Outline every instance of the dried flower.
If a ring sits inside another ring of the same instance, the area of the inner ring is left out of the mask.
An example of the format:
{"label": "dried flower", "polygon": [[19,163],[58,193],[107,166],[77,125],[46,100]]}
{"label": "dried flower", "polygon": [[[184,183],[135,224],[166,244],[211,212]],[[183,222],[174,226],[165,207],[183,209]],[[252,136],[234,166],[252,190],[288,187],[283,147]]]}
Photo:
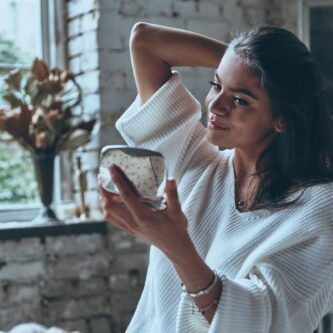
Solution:
{"label": "dried flower", "polygon": [[17,69],[10,72],[5,79],[5,89],[3,92],[3,99],[9,102],[7,106],[0,107],[0,131],[4,131],[8,133],[25,148],[30,150],[32,153],[43,152],[51,152],[56,153],[62,150],[68,149],[73,150],[87,143],[90,139],[95,123],[95,119],[82,120],[78,121],[78,116],[71,113],[71,108],[79,103],[81,99],[81,91],[79,86],[76,82],[73,74],[67,71],[63,71],[57,68],[49,69],[48,65],[42,60],[36,59],[27,75],[23,76],[21,71]]}

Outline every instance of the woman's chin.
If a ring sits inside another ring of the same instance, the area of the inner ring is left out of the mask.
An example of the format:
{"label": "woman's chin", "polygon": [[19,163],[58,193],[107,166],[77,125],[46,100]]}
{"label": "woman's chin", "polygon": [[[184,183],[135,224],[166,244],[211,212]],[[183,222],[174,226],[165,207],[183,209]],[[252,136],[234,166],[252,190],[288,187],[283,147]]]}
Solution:
{"label": "woman's chin", "polygon": [[232,145],[228,144],[229,143],[225,141],[227,140],[222,140],[220,136],[216,135],[217,134],[209,130],[207,130],[206,135],[207,140],[212,144],[221,147],[219,148],[228,149],[233,148]]}

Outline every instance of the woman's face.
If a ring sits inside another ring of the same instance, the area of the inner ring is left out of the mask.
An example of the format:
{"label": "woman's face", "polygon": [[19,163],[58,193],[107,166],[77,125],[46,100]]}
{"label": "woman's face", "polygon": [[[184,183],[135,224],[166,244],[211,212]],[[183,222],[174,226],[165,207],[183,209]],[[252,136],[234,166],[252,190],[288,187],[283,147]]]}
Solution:
{"label": "woman's face", "polygon": [[246,66],[242,62],[240,57],[232,50],[228,50],[223,57],[220,64],[215,73],[214,78],[211,82],[212,86],[206,98],[206,105],[208,112],[207,137],[210,142],[224,148],[238,148],[258,154],[268,146],[277,132],[282,132],[281,121],[273,119],[269,97],[265,89],[260,87],[258,77],[250,73]]}

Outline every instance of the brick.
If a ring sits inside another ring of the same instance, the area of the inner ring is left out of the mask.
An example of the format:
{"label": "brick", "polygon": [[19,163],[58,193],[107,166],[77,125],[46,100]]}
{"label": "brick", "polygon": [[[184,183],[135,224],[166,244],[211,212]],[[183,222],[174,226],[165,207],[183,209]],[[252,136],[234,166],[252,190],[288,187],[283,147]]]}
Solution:
{"label": "brick", "polygon": [[144,254],[140,253],[130,253],[120,254],[118,253],[116,257],[114,262],[111,267],[113,274],[122,273],[127,273],[131,270],[135,269],[139,271],[144,270],[147,266],[148,261],[148,257]]}
{"label": "brick", "polygon": [[69,60],[69,69],[72,73],[76,74],[76,75],[81,73],[82,72],[81,65],[81,55],[76,55],[78,56],[72,57]]}
{"label": "brick", "polygon": [[[242,29],[246,26],[243,22],[243,12],[242,8],[237,1],[225,1],[221,6],[220,8],[220,12],[222,9],[222,19],[229,23],[231,25],[228,32],[237,30]],[[232,27],[236,24],[235,28]]]}
{"label": "brick", "polygon": [[130,253],[143,254],[141,255],[146,256],[149,249],[149,245],[148,245],[141,240],[128,234],[127,233],[112,226],[110,226],[109,233],[110,243],[112,247],[112,251],[116,256],[120,255],[124,255]]}
{"label": "brick", "polygon": [[184,19],[195,18],[203,18],[203,16],[205,12],[204,10],[200,10],[199,2],[189,1],[183,2],[185,1],[176,1],[173,5],[173,15],[176,17],[180,17]]}
{"label": "brick", "polygon": [[123,1],[119,3],[118,10],[119,14],[125,17],[135,17],[139,19],[137,20],[142,20],[149,16],[168,17],[172,17],[173,12],[172,10],[172,6],[175,1],[173,0],[165,0],[161,1],[151,0],[137,0],[135,1]]}
{"label": "brick", "polygon": [[111,328],[111,323],[109,319],[110,318],[103,317],[99,317],[101,318],[93,318],[90,320],[90,324],[92,332],[93,333],[112,333],[113,330]]}
{"label": "brick", "polygon": [[99,13],[96,9],[95,11],[92,11],[86,14],[81,17],[81,32],[87,32],[93,30],[97,30],[98,26],[99,18]]}
{"label": "brick", "polygon": [[106,112],[109,113],[113,113],[119,115],[123,113],[130,105],[134,100],[137,94],[136,90],[130,90],[114,91],[109,88],[105,88],[101,87],[100,89],[101,95],[101,107],[102,113]]}
{"label": "brick", "polygon": [[263,7],[245,6],[242,8],[243,24],[244,22],[245,26],[249,26],[253,24],[254,23],[258,25],[266,23],[265,22],[265,8]]}
{"label": "brick", "polygon": [[97,114],[100,109],[100,95],[96,93],[97,94],[87,94],[83,95],[82,102],[83,111],[85,115],[94,116]]}
{"label": "brick", "polygon": [[35,260],[43,258],[43,247],[41,243],[39,238],[28,238],[15,241],[10,241],[2,242],[0,246],[0,260],[11,262],[19,262]]}
{"label": "brick", "polygon": [[144,15],[145,9],[145,5],[144,0],[137,0],[135,1],[121,1],[119,10],[119,14],[124,16],[127,17],[139,17]]}
{"label": "brick", "polygon": [[93,93],[94,93],[98,92],[99,88],[99,84],[100,74],[99,70],[93,70],[95,71],[91,71],[84,73],[81,75],[76,76],[76,80],[77,82],[80,86],[84,94]]}
{"label": "brick", "polygon": [[60,260],[50,261],[46,264],[47,276],[55,279],[68,278],[88,279],[94,276],[100,276],[109,274],[109,260],[106,255],[100,254],[93,255],[63,258]]}
{"label": "brick", "polygon": [[84,35],[80,34],[68,40],[68,55],[71,57],[81,55],[83,51],[83,36]]}
{"label": "brick", "polygon": [[74,299],[66,301],[62,301],[50,302],[47,306],[49,315],[51,320],[67,320],[82,319],[94,316],[103,315],[108,315],[110,312],[110,306],[107,297],[102,296],[100,297],[93,297],[77,299]]}
{"label": "brick", "polygon": [[132,292],[132,291],[136,292],[140,291],[143,287],[144,285],[146,274],[137,270],[133,270],[128,273],[114,274],[109,278],[110,287],[112,294],[112,296],[114,292],[119,293],[124,293],[124,295],[133,293]]}
{"label": "brick", "polygon": [[85,71],[83,72],[95,70],[99,68],[99,55],[97,51],[96,49],[96,51],[86,52],[81,56],[81,63],[80,67],[81,71]]}
{"label": "brick", "polygon": [[210,20],[209,24],[207,24],[207,20],[201,19],[189,19],[188,21],[187,19],[187,24],[186,28],[189,30],[199,33],[204,34],[222,41],[226,40],[230,27],[229,25],[222,20]]}
{"label": "brick", "polygon": [[70,18],[84,14],[96,9],[97,4],[96,0],[87,0],[83,1],[79,0],[72,0],[67,3],[67,12],[68,18]]}
{"label": "brick", "polygon": [[133,18],[123,17],[119,16],[116,12],[108,11],[102,11],[100,18],[100,26],[103,27],[104,26],[108,28],[104,28],[99,29],[98,36],[98,40],[103,42],[103,48],[110,50],[128,50],[129,39],[131,30],[133,26],[138,20],[137,18]]}
{"label": "brick", "polygon": [[56,280],[52,279],[46,280],[41,283],[40,288],[40,292],[41,296],[47,299],[61,299],[59,298],[69,299],[77,297],[87,296],[102,295],[107,294],[108,288],[106,281],[100,277],[94,277],[89,279],[76,279],[78,278]]}
{"label": "brick", "polygon": [[112,295],[111,300],[112,313],[115,318],[117,318],[117,327],[119,332],[125,332],[127,326],[134,313],[142,291],[137,292],[133,292],[131,289],[131,294],[125,293],[117,293],[115,291]]}
{"label": "brick", "polygon": [[135,249],[136,252],[141,252],[146,254],[147,256],[149,251],[150,246],[143,241],[137,238],[134,238],[132,248]]}
{"label": "brick", "polygon": [[[63,322],[59,323],[59,326],[66,330],[70,332],[78,331],[84,333],[90,332],[89,331],[89,326],[88,328],[87,320],[82,319],[80,320],[62,321]],[[99,332],[102,333],[104,332]],[[93,333],[95,333],[94,331]]]}
{"label": "brick", "polygon": [[10,263],[1,267],[0,272],[0,280],[13,281],[20,281],[25,282],[34,281],[38,280],[44,276],[45,272],[43,263],[39,261],[34,262]]}
{"label": "brick", "polygon": [[173,13],[173,4],[176,2],[173,0],[165,0],[161,1],[151,0],[142,0],[142,1],[144,5],[144,16],[153,16],[168,17],[172,17]]}
{"label": "brick", "polygon": [[97,31],[93,30],[95,31],[89,31],[78,35],[69,39],[68,42],[68,53],[70,57],[80,55],[83,53],[95,50],[98,48],[97,37]]}
{"label": "brick", "polygon": [[[128,50],[120,51],[118,52],[114,50],[110,50],[104,47],[99,50],[100,61],[103,66],[103,71],[106,70],[110,71],[111,70],[118,70],[123,72],[132,74],[131,78],[133,78],[133,74],[131,64],[130,55]],[[101,82],[102,86],[104,85],[104,82]]]}
{"label": "brick", "polygon": [[14,307],[9,307],[5,309],[0,309],[0,326],[2,330],[10,330],[14,326],[20,323],[33,321],[36,322],[41,322],[41,315],[42,311],[38,300],[36,301],[32,301],[29,303],[24,304],[20,304],[20,306]]}
{"label": "brick", "polygon": [[83,33],[83,37],[82,41],[83,45],[83,51],[86,52],[98,49],[97,32],[96,30],[92,30],[94,31],[90,31]]}
{"label": "brick", "polygon": [[81,25],[82,19],[81,21],[81,17],[76,17],[76,18],[69,20],[68,19],[67,25],[67,29],[68,37],[73,37],[81,33],[82,33]]}
{"label": "brick", "polygon": [[70,255],[74,255],[79,256],[79,255],[93,253],[98,252],[102,252],[104,248],[103,240],[103,236],[96,234],[90,234],[88,235],[67,236],[49,237],[46,240],[45,249],[45,253],[53,256],[55,255],[59,257],[66,257]]}
{"label": "brick", "polygon": [[102,146],[112,144],[125,144],[124,140],[123,139],[119,133],[115,130],[114,124],[109,125],[104,127],[103,126],[104,130],[100,135],[100,145]]}
{"label": "brick", "polygon": [[113,1],[107,0],[99,0],[100,4],[100,8],[102,9],[102,12],[109,12],[118,11],[120,7],[121,3],[124,0],[111,0]]}
{"label": "brick", "polygon": [[7,307],[13,305],[17,304],[21,304],[25,302],[29,302],[32,300],[36,300],[36,301],[40,299],[39,290],[38,286],[35,284],[33,285],[11,285],[8,289],[7,293],[6,298],[2,298],[2,301],[0,307],[5,306]]}
{"label": "brick", "polygon": [[112,88],[112,91],[122,91],[127,89],[127,82],[130,81],[134,78],[131,76],[130,80],[127,73],[123,71],[119,70],[106,70],[101,73],[101,80],[103,83],[103,87],[107,87],[111,90]]}
{"label": "brick", "polygon": [[262,7],[264,6],[266,1],[264,0],[241,0],[240,3],[241,7],[249,6],[256,7]]}

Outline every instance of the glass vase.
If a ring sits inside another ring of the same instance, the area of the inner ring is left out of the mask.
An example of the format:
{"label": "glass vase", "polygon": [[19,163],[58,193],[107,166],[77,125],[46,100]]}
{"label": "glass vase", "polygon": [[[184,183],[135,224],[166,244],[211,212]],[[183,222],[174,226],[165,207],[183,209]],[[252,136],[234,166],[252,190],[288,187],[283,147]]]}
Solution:
{"label": "glass vase", "polygon": [[60,223],[54,212],[51,207],[53,200],[54,173],[54,165],[56,154],[52,153],[43,153],[45,152],[32,155],[32,159],[34,166],[37,181],[38,185],[38,190],[40,198],[42,205],[38,214],[32,221],[33,223],[38,224],[49,224]]}

